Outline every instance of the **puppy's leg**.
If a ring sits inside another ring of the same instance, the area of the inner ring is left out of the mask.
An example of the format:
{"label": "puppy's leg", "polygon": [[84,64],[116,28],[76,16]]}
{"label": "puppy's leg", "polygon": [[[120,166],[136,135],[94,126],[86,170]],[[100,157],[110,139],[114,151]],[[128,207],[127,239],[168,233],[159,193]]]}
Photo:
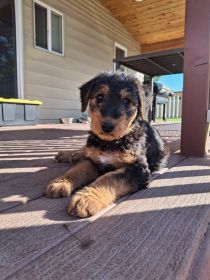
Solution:
{"label": "puppy's leg", "polygon": [[84,148],[79,149],[81,150],[65,151],[61,151],[55,156],[55,160],[58,162],[69,162],[71,166],[85,159],[85,153]]}
{"label": "puppy's leg", "polygon": [[49,197],[56,198],[63,196],[70,196],[71,192],[76,189],[77,189],[86,184],[88,184],[93,181],[99,176],[98,171],[96,167],[90,160],[86,159],[86,160],[80,162],[72,167],[68,172],[64,174],[64,176],[56,178],[48,184],[45,194]]}
{"label": "puppy's leg", "polygon": [[119,198],[126,195],[126,194],[134,192],[141,188],[144,188],[148,183],[150,175],[147,167],[136,165],[131,165],[106,174],[100,177],[90,185],[77,192],[72,198],[68,207],[68,213],[82,218],[90,216],[95,214],[101,209],[106,207],[115,201]]}

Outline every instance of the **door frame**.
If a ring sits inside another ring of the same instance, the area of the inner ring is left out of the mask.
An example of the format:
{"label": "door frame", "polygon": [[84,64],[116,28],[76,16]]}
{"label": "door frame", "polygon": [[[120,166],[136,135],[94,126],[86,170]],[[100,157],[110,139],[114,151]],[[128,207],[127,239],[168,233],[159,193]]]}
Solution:
{"label": "door frame", "polygon": [[23,7],[22,0],[14,0],[15,9],[15,13],[16,33],[16,52],[17,72],[17,79],[18,97],[19,99],[23,99],[24,97],[24,59],[23,32]]}

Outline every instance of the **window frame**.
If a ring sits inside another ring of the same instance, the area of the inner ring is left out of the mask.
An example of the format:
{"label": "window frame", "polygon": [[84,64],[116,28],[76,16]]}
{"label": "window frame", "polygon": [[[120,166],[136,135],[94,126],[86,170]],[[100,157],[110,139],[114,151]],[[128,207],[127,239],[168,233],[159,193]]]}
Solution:
{"label": "window frame", "polygon": [[[64,36],[64,14],[58,10],[43,2],[44,1],[37,0],[33,0],[33,21],[34,39],[34,47],[41,50],[54,54],[61,56],[64,56],[64,43],[65,45]],[[36,45],[36,35],[35,8],[35,4],[36,4],[46,9],[47,11],[47,47],[46,49]],[[51,16],[52,12],[53,12],[58,15],[61,16],[62,20],[62,35],[61,33],[62,39],[62,53],[57,52],[52,50],[52,35],[51,20]]]}
{"label": "window frame", "polygon": [[[116,47],[120,49],[125,52],[125,57],[127,57],[128,53],[128,49],[124,46],[117,42],[114,42],[114,60],[116,57]],[[116,68],[116,64],[115,62],[113,66],[114,70],[114,71],[118,71]],[[127,73],[127,69],[125,66],[125,73]]]}

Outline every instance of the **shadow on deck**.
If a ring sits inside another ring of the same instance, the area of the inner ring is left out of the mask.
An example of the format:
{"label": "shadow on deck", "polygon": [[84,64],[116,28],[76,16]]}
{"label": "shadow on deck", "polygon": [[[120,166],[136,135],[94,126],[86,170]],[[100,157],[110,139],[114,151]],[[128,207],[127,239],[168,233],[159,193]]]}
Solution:
{"label": "shadow on deck", "polygon": [[70,217],[65,213],[69,198],[55,199],[47,199],[43,194],[47,183],[53,178],[65,172],[68,168],[68,164],[58,164],[52,160],[57,151],[67,149],[76,149],[84,145],[87,135],[87,126],[72,126],[54,125],[50,126],[42,125],[31,128],[3,128],[0,138],[0,171],[1,175],[0,196],[1,226],[0,237],[0,279],[129,279],[207,279],[210,272],[210,264],[209,248],[210,234],[207,226],[210,221],[210,159],[186,158],[179,155],[180,125],[176,124],[155,125],[160,133],[169,143],[172,153],[168,166],[154,175],[149,188],[138,192],[121,200],[102,211],[97,215],[88,219],[78,220]]}

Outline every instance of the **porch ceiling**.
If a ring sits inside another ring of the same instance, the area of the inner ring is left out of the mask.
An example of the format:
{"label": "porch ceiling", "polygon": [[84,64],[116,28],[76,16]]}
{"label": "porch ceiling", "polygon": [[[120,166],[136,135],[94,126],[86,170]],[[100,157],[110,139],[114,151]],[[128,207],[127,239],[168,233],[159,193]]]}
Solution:
{"label": "porch ceiling", "polygon": [[146,52],[176,48],[183,48],[185,12],[185,0],[146,0],[139,2],[132,0],[120,1],[122,0],[101,0],[104,6],[111,11],[112,14],[116,17],[141,45],[142,52]]}

